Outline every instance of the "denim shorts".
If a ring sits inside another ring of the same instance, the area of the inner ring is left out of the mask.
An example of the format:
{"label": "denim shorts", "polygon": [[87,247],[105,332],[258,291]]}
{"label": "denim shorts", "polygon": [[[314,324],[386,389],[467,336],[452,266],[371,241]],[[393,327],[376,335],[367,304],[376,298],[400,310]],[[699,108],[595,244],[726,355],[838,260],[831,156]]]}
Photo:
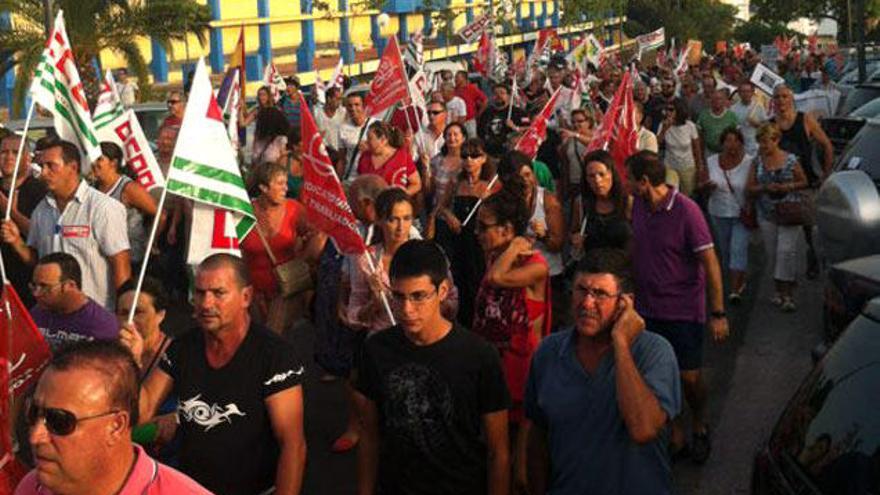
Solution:
{"label": "denim shorts", "polygon": [[703,354],[703,342],[705,331],[705,324],[693,322],[669,321],[646,318],[646,330],[660,335],[670,342],[673,348],[681,371],[699,370],[702,366]]}

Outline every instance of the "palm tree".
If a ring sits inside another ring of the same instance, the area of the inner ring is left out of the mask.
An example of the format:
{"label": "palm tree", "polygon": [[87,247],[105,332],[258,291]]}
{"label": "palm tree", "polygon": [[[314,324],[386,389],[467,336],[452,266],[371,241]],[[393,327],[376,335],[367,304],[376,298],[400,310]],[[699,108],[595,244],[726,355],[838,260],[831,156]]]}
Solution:
{"label": "palm tree", "polygon": [[[99,71],[91,70],[94,62],[100,63],[99,52],[109,50],[121,56],[127,63],[130,72],[137,77],[142,88],[148,89],[148,69],[146,60],[136,41],[140,38],[151,37],[170,50],[171,41],[183,40],[186,34],[194,34],[203,45],[211,9],[192,0],[53,0],[52,19],[59,8],[64,10],[66,29],[89,101],[93,103],[99,90]],[[13,67],[17,67],[17,78],[14,90],[13,112],[18,112],[45,44],[43,0],[0,0],[0,12],[11,12],[12,29],[0,31],[0,74]]]}

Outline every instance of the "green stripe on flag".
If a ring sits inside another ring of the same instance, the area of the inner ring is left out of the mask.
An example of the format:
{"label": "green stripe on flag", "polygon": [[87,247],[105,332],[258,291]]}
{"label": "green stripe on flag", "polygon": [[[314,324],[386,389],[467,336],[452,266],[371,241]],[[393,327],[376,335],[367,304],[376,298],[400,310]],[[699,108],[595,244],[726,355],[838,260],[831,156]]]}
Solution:
{"label": "green stripe on flag", "polygon": [[125,112],[120,108],[116,108],[115,110],[109,111],[98,115],[93,118],[93,123],[96,130],[102,129],[111,123],[117,118],[121,116]]}
{"label": "green stripe on flag", "polygon": [[187,197],[191,199],[227,209],[251,217],[255,216],[251,203],[236,197],[209,189],[202,188],[191,184],[181,182],[175,179],[168,178],[167,187],[169,191],[178,195]]}
{"label": "green stripe on flag", "polygon": [[201,164],[179,157],[175,157],[172,166],[175,169],[191,173],[197,175],[229,184],[240,188],[245,191],[246,187],[240,175],[210,166]]}
{"label": "green stripe on flag", "polygon": [[237,236],[240,240],[243,240],[254,226],[255,222],[253,218],[247,216],[243,216],[241,220],[237,224],[235,228]]}
{"label": "green stripe on flag", "polygon": [[[52,94],[56,101],[55,108],[77,133],[81,139],[96,148],[99,144],[97,138],[91,130],[81,115],[75,110],[79,108],[73,99],[66,85],[54,76],[55,72],[53,66],[46,64],[45,68],[45,72],[51,74],[52,78],[42,77],[42,71],[38,71],[40,78],[39,84],[45,89]],[[74,111],[72,116],[65,106],[57,101],[59,94],[68,104]]]}

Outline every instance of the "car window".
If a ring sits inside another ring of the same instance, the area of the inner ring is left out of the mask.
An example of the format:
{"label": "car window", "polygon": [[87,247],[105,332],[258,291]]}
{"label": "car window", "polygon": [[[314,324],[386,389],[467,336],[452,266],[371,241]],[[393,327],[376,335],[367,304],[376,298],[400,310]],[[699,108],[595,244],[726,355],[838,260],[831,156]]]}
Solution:
{"label": "car window", "polygon": [[855,117],[868,118],[873,118],[880,115],[880,98],[875,98],[875,99],[859,107],[849,115]]}
{"label": "car window", "polygon": [[861,170],[870,176],[874,182],[880,181],[880,122],[868,122],[853,139],[844,152],[839,161],[836,168],[839,170]]}
{"label": "car window", "polygon": [[880,322],[861,316],[854,321],[822,361],[811,373],[789,404],[774,431],[770,444],[771,454],[779,460],[784,470],[795,469],[797,478],[805,477],[824,494],[876,494],[880,481],[880,401],[878,397],[880,384]]}
{"label": "car window", "polygon": [[854,110],[871,101],[880,96],[880,86],[876,87],[862,87],[856,88],[848,93],[838,113],[840,115],[847,115]]}

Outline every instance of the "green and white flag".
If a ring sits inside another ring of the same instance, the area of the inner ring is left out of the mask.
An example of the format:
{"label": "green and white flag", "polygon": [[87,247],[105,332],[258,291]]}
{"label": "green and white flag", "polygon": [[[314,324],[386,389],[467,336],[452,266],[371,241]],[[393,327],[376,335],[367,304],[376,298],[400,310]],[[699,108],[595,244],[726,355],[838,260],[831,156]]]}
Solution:
{"label": "green and white flag", "polygon": [[30,93],[33,100],[53,115],[55,131],[60,138],[77,144],[88,157],[82,161],[84,175],[90,168],[91,162],[99,158],[101,153],[84,90],[76,65],[74,57],[64,24],[63,11],[59,10],[49,39],[38,63],[30,89]]}
{"label": "green and white flag", "polygon": [[[167,192],[187,198],[215,209],[226,210],[229,215],[219,215],[231,220],[212,231],[217,239],[206,239],[196,227],[199,222],[193,219],[194,228],[190,243],[189,261],[199,262],[218,248],[224,251],[238,248],[238,242],[246,236],[255,223],[254,212],[222,117],[222,113],[213,92],[203,58],[197,64],[185,113],[173,155],[167,179]],[[214,246],[215,240],[225,245]],[[234,236],[222,235],[231,231]]]}

